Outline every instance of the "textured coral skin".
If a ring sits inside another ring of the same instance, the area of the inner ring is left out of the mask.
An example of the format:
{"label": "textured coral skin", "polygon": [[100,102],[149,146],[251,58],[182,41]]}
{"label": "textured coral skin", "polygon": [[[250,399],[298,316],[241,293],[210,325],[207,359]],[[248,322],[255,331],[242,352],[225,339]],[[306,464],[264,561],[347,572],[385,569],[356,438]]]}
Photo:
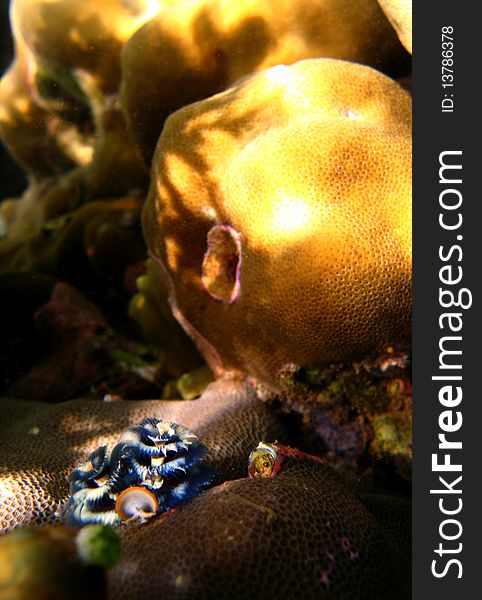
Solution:
{"label": "textured coral skin", "polygon": [[134,34],[125,47],[122,60],[123,77],[121,95],[129,128],[147,162],[150,161],[165,118],[180,107],[207,97],[229,87],[241,77],[278,64],[291,64],[304,58],[333,57],[368,64],[382,70],[403,57],[403,50],[375,0],[278,0],[274,5],[272,0],[195,0],[188,2],[178,1],[169,9],[163,11]]}
{"label": "textured coral skin", "polygon": [[208,387],[200,399],[192,401],[119,401],[111,403],[85,400],[72,400],[56,406],[33,402],[4,399],[0,401],[2,415],[9,415],[8,421],[2,417],[0,431],[2,443],[0,449],[0,532],[24,525],[53,523],[56,519],[55,511],[68,496],[68,473],[88,454],[102,444],[112,446],[125,428],[147,417],[154,416],[181,423],[192,429],[209,448],[206,460],[224,478],[240,477],[245,471],[246,457],[261,438],[280,439],[284,436],[282,427],[278,421],[259,400],[249,386],[229,381],[220,381]]}
{"label": "textured coral skin", "polygon": [[[278,66],[250,77],[225,92],[177,111],[167,120],[154,158],[150,192],[143,213],[143,233],[164,277],[170,282],[173,310],[215,371],[239,370],[276,389],[283,388],[281,372],[300,366],[309,368],[384,352],[389,347],[405,349],[410,346],[411,318],[411,106],[409,96],[395,82],[367,67],[333,59],[305,60],[290,67]],[[216,300],[201,281],[209,231],[223,223],[238,233],[242,254],[239,294],[231,304]]]}
{"label": "textured coral skin", "polygon": [[409,597],[410,575],[398,553],[399,545],[364,506],[321,461],[298,454],[284,460],[278,475],[265,479],[245,479],[229,482],[207,491],[174,513],[153,521],[142,527],[123,528],[119,531],[123,542],[123,559],[109,574],[109,597],[124,600],[142,597],[147,600],[162,597],[180,599],[236,598],[243,599],[315,599],[351,600],[401,599]]}
{"label": "textured coral skin", "polygon": [[394,27],[404,47],[412,54],[412,0],[378,0],[380,5]]}

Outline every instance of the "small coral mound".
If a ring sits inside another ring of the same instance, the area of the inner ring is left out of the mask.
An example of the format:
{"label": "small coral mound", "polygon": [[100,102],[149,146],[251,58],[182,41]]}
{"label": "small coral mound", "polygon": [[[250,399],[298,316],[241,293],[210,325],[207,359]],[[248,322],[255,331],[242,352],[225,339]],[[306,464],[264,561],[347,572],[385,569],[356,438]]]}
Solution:
{"label": "small coral mound", "polygon": [[[400,600],[410,598],[410,562],[401,554],[410,542],[410,526],[406,527],[389,514],[385,523],[337,478],[321,459],[282,445],[263,443],[249,460],[260,475],[229,482],[206,491],[173,513],[152,521],[144,527],[130,527],[119,530],[123,545],[123,558],[109,574],[109,596],[121,600],[136,598],[156,598],[160,588],[164,597],[206,599],[220,597],[238,599],[282,598],[288,600],[297,598],[343,600],[366,598]],[[409,523],[409,509],[405,514]]]}
{"label": "small coral mound", "polygon": [[395,82],[366,66],[320,58],[268,69],[247,79],[223,93],[181,109],[167,120],[154,159],[150,191],[143,213],[144,236],[167,282],[175,314],[217,374],[225,370],[246,373],[278,390],[286,386],[284,374],[299,367],[310,368],[332,363],[343,363],[392,350],[406,351],[411,345],[411,99]]}
{"label": "small coral mound", "polygon": [[184,427],[168,421],[154,418],[146,418],[138,426],[127,429],[109,455],[106,446],[101,446],[90,455],[87,461],[81,463],[69,476],[71,497],[64,508],[63,516],[70,525],[79,526],[97,523],[112,525],[122,522],[143,522],[159,513],[169,510],[197,494],[213,480],[213,471],[201,460],[208,450],[191,431]]}

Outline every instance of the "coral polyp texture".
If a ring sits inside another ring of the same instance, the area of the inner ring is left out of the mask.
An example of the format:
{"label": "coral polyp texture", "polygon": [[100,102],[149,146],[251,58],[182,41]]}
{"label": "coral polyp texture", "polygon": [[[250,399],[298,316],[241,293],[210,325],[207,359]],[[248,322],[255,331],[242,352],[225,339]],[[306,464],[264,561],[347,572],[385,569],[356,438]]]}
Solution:
{"label": "coral polyp texture", "polygon": [[137,426],[129,428],[122,434],[109,455],[105,446],[100,446],[69,475],[71,496],[63,510],[63,515],[69,525],[78,526],[97,523],[113,525],[123,522],[143,522],[159,513],[169,510],[196,495],[214,479],[214,472],[201,460],[208,450],[189,429],[175,423],[154,418],[146,418]]}
{"label": "coral polyp texture", "polygon": [[[173,513],[151,521],[144,526],[118,529],[123,545],[123,557],[109,574],[109,597],[121,600],[138,597],[150,599],[159,598],[159,589],[167,597],[194,599],[214,598],[259,599],[265,598],[358,600],[363,599],[400,599],[409,597],[410,581],[410,560],[403,553],[410,536],[410,515],[408,506],[398,512],[406,516],[407,522],[392,520],[392,527],[386,527],[355,493],[349,490],[320,459],[279,444],[268,444],[277,466],[270,474],[231,481],[206,491]],[[144,550],[149,539],[149,552]]]}
{"label": "coral polyp texture", "polygon": [[[93,452],[102,446],[113,447],[125,428],[154,414],[158,419],[183,423],[196,433],[209,450],[204,460],[218,473],[217,481],[242,476],[245,470],[246,457],[259,439],[285,439],[286,433],[284,427],[272,412],[259,401],[252,388],[246,384],[226,381],[208,386],[201,399],[189,401],[125,401],[103,402],[96,400],[77,399],[55,405],[40,402],[3,399],[0,404],[1,412],[11,417],[0,421],[1,444],[0,453],[0,533],[22,526],[48,524],[58,522],[63,504],[70,497],[68,477],[70,473]],[[107,453],[100,451],[90,459],[92,470],[84,468],[86,479],[106,468]],[[78,470],[73,479],[81,482],[83,477]]]}
{"label": "coral polyp texture", "polygon": [[143,229],[148,246],[170,291],[170,299],[175,315],[197,344],[215,373],[233,371],[247,374],[279,391],[285,386],[283,374],[299,367],[310,368],[410,348],[411,326],[411,98],[395,82],[368,67],[335,59],[304,60],[290,67],[277,66],[247,78],[225,92],[179,110],[167,120],[154,157],[150,191],[143,212]]}
{"label": "coral polyp texture", "polygon": [[291,64],[302,59],[320,57],[334,57],[371,65],[382,70],[400,68],[405,54],[388,22],[375,0],[279,0],[274,8],[272,0],[241,0],[234,2],[223,0],[193,0],[174,2],[136,32],[125,46],[122,59],[123,76],[121,90],[122,103],[129,128],[146,160],[150,162],[163,122],[169,114],[187,104],[208,97],[229,87],[242,77],[278,64]]}

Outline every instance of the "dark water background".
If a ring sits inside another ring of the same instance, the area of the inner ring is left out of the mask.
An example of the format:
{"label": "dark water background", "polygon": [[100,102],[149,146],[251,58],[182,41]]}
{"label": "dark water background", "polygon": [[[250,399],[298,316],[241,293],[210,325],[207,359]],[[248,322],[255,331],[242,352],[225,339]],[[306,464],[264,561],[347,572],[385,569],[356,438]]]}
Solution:
{"label": "dark water background", "polygon": [[[22,171],[13,160],[0,140],[0,201],[5,198],[19,195],[26,186],[26,178]],[[8,16],[9,0],[0,0],[0,73],[3,74],[10,64],[13,56],[13,49],[12,40]]]}

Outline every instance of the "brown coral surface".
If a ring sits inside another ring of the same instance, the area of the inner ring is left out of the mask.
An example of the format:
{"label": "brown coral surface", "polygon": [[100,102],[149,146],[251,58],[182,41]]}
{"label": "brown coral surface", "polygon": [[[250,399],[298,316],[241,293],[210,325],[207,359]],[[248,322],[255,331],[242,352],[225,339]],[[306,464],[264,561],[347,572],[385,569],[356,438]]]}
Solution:
{"label": "brown coral surface", "polygon": [[[400,555],[402,541],[385,531],[355,495],[349,492],[332,472],[318,459],[313,459],[295,451],[293,456],[285,459],[278,474],[270,478],[230,481],[206,492],[175,512],[141,527],[122,528],[119,532],[123,541],[123,558],[109,575],[110,597],[120,600],[138,598],[153,599],[161,597],[191,599],[226,598],[247,599],[317,599],[352,600],[400,599],[409,597],[410,577],[408,561]],[[392,519],[399,538],[407,534],[409,527],[400,526]]]}
{"label": "brown coral surface", "polygon": [[192,429],[210,449],[206,459],[225,479],[239,477],[245,472],[247,456],[260,439],[281,439],[284,435],[282,425],[258,399],[250,388],[242,384],[226,381],[219,388],[219,383],[208,388],[201,399],[190,401],[118,401],[110,402],[74,400],[57,405],[50,405],[32,401],[0,399],[1,428],[0,467],[0,531],[32,524],[54,523],[58,517],[57,510],[68,495],[68,473],[92,451],[102,445],[113,446],[122,431],[148,417],[155,417],[180,423]]}

